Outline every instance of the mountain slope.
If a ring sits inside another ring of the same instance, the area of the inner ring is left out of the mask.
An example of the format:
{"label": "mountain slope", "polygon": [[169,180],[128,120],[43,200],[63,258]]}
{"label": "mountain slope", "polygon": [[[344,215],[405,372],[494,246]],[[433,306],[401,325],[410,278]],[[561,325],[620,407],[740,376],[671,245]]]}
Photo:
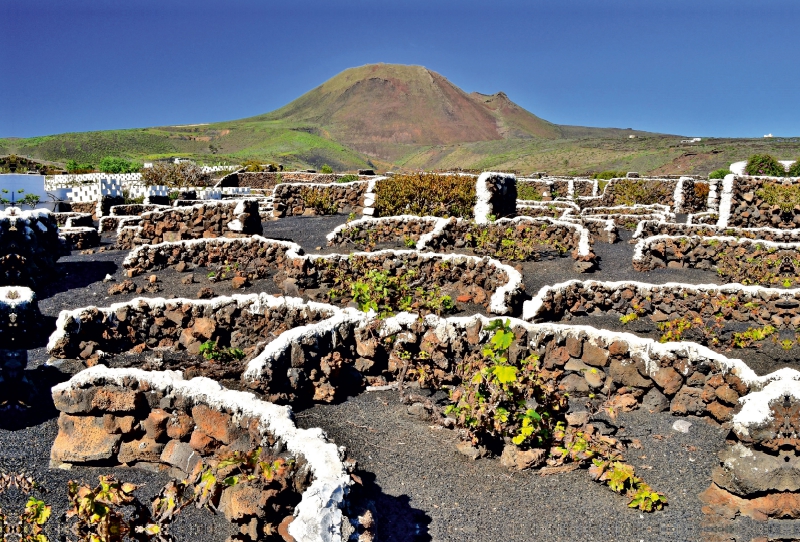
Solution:
{"label": "mountain slope", "polygon": [[356,150],[387,160],[394,160],[409,152],[409,145],[414,147],[515,138],[545,137],[554,138],[560,135],[557,127],[529,113],[512,102],[502,92],[492,96],[465,93],[442,76],[421,66],[375,64],[348,69],[278,110],[249,120],[267,120],[295,124],[307,124],[321,127],[334,139]]}

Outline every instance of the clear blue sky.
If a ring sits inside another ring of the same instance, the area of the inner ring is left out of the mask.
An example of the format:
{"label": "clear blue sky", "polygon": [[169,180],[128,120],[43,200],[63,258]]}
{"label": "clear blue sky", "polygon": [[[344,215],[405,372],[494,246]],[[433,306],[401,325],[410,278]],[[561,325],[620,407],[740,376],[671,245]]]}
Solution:
{"label": "clear blue sky", "polygon": [[30,136],[64,132],[222,121],[260,114],[282,106],[346,68],[375,62],[420,64],[443,75],[469,93],[505,91],[512,100],[541,117],[560,124],[631,128],[692,136],[759,137],[767,133],[800,136],[800,3],[796,0],[591,0],[521,1],[423,0],[384,2],[376,0],[288,0],[281,2],[260,0],[3,0],[0,16],[0,136]]}

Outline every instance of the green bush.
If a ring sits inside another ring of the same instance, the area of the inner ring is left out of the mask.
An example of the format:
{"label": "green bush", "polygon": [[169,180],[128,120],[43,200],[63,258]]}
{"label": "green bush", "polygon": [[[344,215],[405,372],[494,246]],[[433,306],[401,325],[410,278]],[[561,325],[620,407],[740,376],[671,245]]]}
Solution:
{"label": "green bush", "polygon": [[543,199],[542,192],[542,188],[533,184],[523,182],[517,184],[517,199],[521,200],[536,201],[540,201]]}
{"label": "green bush", "polygon": [[616,205],[632,205],[636,204],[649,205],[671,201],[673,197],[673,189],[669,184],[658,181],[635,179],[627,179],[614,180],[609,189],[613,191],[613,203]]}
{"label": "green bush", "polygon": [[262,166],[260,161],[254,160],[247,160],[241,164],[245,169],[245,171],[250,172],[259,172],[263,170]]}
{"label": "green bush", "polygon": [[118,174],[139,172],[141,168],[140,164],[126,160],[127,159],[112,157],[104,157],[100,162],[99,167],[100,171],[106,173],[114,173]]}
{"label": "green bush", "polygon": [[722,179],[727,175],[731,173],[729,169],[727,168],[722,168],[713,171],[709,173],[708,178],[711,179]]}
{"label": "green bush", "polygon": [[773,156],[765,154],[761,155],[756,154],[750,157],[747,162],[745,169],[745,171],[748,175],[759,176],[784,176],[786,173],[785,168]]}
{"label": "green bush", "polygon": [[789,170],[788,175],[792,177],[800,177],[800,158],[799,158],[791,165]]}
{"label": "green bush", "polygon": [[416,173],[418,174],[399,175],[377,182],[375,187],[376,197],[376,216],[389,216],[407,214],[421,216],[455,217],[470,218],[476,203],[475,176],[441,175],[430,173]]}
{"label": "green bush", "polygon": [[333,171],[332,167],[327,164],[324,164],[321,168],[321,173],[326,174],[331,174],[334,172]]}
{"label": "green bush", "polygon": [[359,179],[358,175],[352,174],[348,174],[337,178],[336,181],[338,183],[345,183],[358,181]]}
{"label": "green bush", "polygon": [[71,174],[76,174],[89,173],[94,172],[94,165],[90,163],[79,163],[73,159],[69,159],[66,164],[66,170]]}
{"label": "green bush", "polygon": [[609,180],[615,178],[623,178],[626,176],[627,172],[608,170],[592,174],[591,178],[599,180]]}

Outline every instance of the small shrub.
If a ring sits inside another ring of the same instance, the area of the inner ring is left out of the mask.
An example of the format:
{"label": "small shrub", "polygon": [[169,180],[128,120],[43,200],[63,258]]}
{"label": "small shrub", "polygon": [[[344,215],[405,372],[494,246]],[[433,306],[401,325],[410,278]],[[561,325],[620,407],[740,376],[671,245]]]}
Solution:
{"label": "small shrub", "polygon": [[637,179],[624,179],[614,181],[609,190],[613,190],[613,202],[617,205],[632,205],[636,204],[649,205],[668,202],[672,200],[673,194],[673,189],[670,184],[657,181],[648,181]]}
{"label": "small shrub", "polygon": [[158,162],[149,168],[145,168],[142,172],[142,181],[146,186],[159,185],[163,185],[172,188],[179,188],[197,186],[206,186],[210,180],[210,175],[203,172],[201,168],[195,164],[188,162],[182,162],[177,164]]}
{"label": "small shrub", "polygon": [[756,191],[756,196],[764,200],[764,202],[770,205],[779,207],[782,212],[791,212],[795,206],[800,205],[800,185],[784,185],[776,183],[765,183],[762,187]]}
{"label": "small shrub", "polygon": [[244,167],[246,172],[259,172],[263,170],[261,162],[256,160],[248,160],[240,164]]}
{"label": "small shrub", "polygon": [[340,177],[337,177],[336,182],[339,183],[346,183],[358,181],[359,179],[358,175],[352,174],[348,174]]}
{"label": "small shrub", "polygon": [[323,174],[331,174],[334,172],[333,171],[332,167],[327,164],[325,164],[321,167],[320,172]]}
{"label": "small shrub", "polygon": [[789,176],[794,177],[800,177],[800,159],[797,159],[790,167],[788,173]]}
{"label": "small shrub", "polygon": [[77,174],[90,173],[95,171],[94,165],[90,163],[79,163],[73,159],[69,159],[66,164],[66,169],[68,173],[73,174]]}
{"label": "small shrub", "polygon": [[517,183],[517,199],[522,200],[536,201],[540,201],[543,199],[541,187],[534,184],[528,183]]}
{"label": "small shrub", "polygon": [[301,189],[301,196],[306,206],[312,208],[318,215],[335,215],[338,211],[338,206],[332,189],[326,187],[322,188],[318,187],[305,187]]}
{"label": "small shrub", "polygon": [[708,178],[711,179],[724,179],[725,176],[731,173],[729,169],[727,168],[722,168],[713,171],[709,173]]}
{"label": "small shrub", "polygon": [[101,172],[121,174],[139,172],[141,168],[141,164],[121,158],[113,157],[105,157],[100,161],[99,168]]}
{"label": "small shrub", "polygon": [[609,170],[608,171],[604,171],[592,174],[591,178],[598,180],[608,180],[616,178],[624,178],[628,172],[621,171],[617,171]]}
{"label": "small shrub", "polygon": [[759,176],[784,176],[786,173],[785,168],[772,156],[767,154],[761,155],[756,154],[749,158],[745,167],[745,171],[748,175]]}
{"label": "small shrub", "polygon": [[694,182],[694,193],[696,198],[702,202],[706,202],[709,194],[710,190],[709,184],[700,182]]}
{"label": "small shrub", "polygon": [[399,175],[377,182],[375,187],[376,197],[376,216],[387,216],[409,214],[420,216],[456,217],[471,218],[476,200],[475,185],[477,180],[472,176],[442,175],[427,173],[419,173],[408,175]]}

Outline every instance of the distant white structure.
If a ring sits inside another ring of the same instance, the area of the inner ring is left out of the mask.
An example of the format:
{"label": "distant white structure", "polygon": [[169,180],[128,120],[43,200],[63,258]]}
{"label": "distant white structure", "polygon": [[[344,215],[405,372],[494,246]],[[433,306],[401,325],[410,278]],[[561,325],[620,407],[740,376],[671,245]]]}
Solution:
{"label": "distant white structure", "polygon": [[695,138],[681,140],[681,143],[694,143],[702,141],[702,139],[698,137],[693,137]]}
{"label": "distant white structure", "polygon": [[771,134],[767,134],[762,137],[766,138],[772,138],[774,137],[773,134],[769,133]]}
{"label": "distant white structure", "polygon": [[635,135],[630,135],[628,136],[630,140],[631,139],[638,137]]}

